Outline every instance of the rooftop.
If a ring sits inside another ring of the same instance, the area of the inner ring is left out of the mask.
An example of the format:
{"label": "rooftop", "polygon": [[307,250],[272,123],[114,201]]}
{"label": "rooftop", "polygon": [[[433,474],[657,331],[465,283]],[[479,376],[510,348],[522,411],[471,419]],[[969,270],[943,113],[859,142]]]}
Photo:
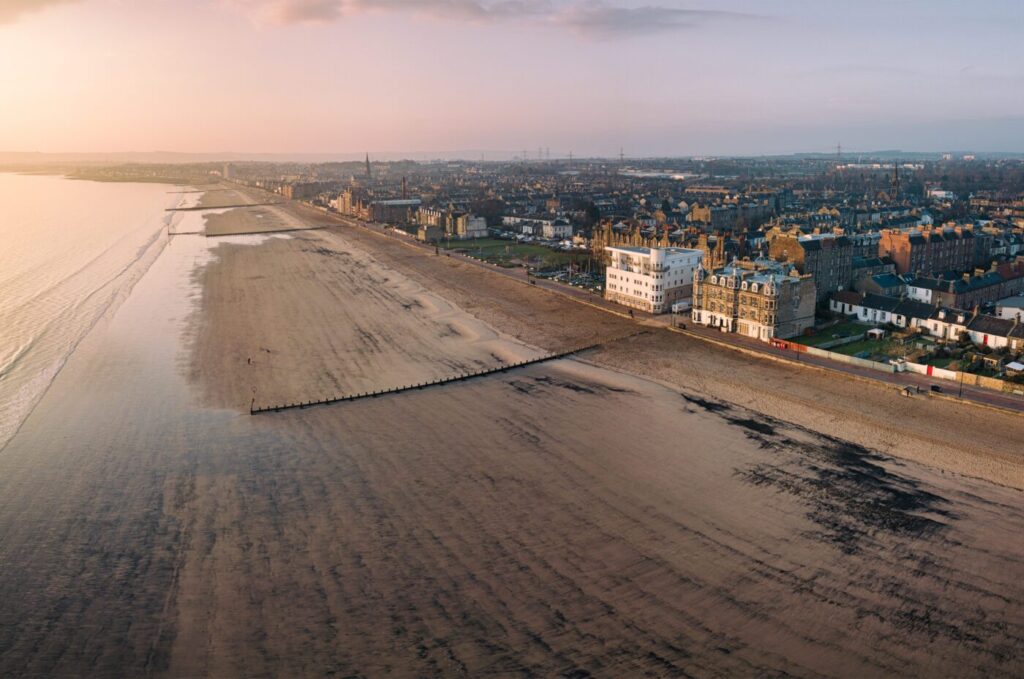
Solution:
{"label": "rooftop", "polygon": [[640,246],[608,246],[604,249],[646,256],[650,256],[653,250],[659,250],[669,254],[699,254],[703,255],[703,251],[695,249],[676,247],[653,248]]}
{"label": "rooftop", "polygon": [[997,306],[1005,308],[1017,308],[1024,309],[1024,295],[1011,297],[997,301]]}

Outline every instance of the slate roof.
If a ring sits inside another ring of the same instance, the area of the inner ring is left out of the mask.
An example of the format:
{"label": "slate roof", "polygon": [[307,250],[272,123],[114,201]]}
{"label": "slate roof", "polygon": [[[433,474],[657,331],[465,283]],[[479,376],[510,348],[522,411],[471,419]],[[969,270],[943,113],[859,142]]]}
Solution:
{"label": "slate roof", "polygon": [[1015,321],[1009,319],[1005,319],[985,314],[979,314],[966,325],[969,330],[995,336],[1004,337],[1008,337],[1015,325]]}
{"label": "slate roof", "polygon": [[861,294],[854,291],[840,291],[833,293],[832,297],[834,301],[847,304],[856,305],[860,305],[863,298]]}
{"label": "slate roof", "polygon": [[934,307],[928,304],[911,300],[888,296],[868,293],[859,304],[863,307],[885,311],[910,318],[927,319],[931,316]]}
{"label": "slate roof", "polygon": [[904,281],[896,275],[891,273],[884,273],[872,276],[872,280],[875,284],[884,289],[897,288],[904,285]]}
{"label": "slate roof", "polygon": [[858,256],[853,258],[853,267],[857,268],[878,267],[885,266],[886,262],[880,257],[860,257]]}
{"label": "slate roof", "polygon": [[957,316],[964,316],[964,324],[971,319],[971,313],[961,310],[948,307],[935,307],[929,317],[932,320],[937,320],[949,323],[961,324]]}
{"label": "slate roof", "polygon": [[979,276],[973,276],[966,280],[962,277],[950,279],[927,277],[917,277],[910,281],[908,285],[920,288],[960,294],[987,288],[992,286],[999,285],[1003,282],[1003,276],[993,270]]}

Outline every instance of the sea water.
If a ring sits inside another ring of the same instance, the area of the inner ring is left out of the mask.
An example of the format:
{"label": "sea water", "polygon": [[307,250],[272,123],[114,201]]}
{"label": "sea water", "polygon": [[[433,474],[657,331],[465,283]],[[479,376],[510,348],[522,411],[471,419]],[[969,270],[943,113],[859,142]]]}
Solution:
{"label": "sea water", "polygon": [[109,318],[164,248],[176,213],[166,210],[196,197],[174,186],[161,184],[89,182],[51,176],[0,173],[0,449],[10,439],[46,390],[82,338],[98,323]]}

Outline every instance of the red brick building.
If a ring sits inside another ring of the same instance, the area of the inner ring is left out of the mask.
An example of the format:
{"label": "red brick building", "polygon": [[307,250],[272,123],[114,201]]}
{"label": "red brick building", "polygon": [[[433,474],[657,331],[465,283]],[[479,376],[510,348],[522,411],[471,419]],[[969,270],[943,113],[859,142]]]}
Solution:
{"label": "red brick building", "polygon": [[878,255],[891,258],[899,274],[909,273],[926,275],[948,272],[963,272],[973,269],[975,258],[975,236],[972,230],[958,227],[956,229],[882,230]]}

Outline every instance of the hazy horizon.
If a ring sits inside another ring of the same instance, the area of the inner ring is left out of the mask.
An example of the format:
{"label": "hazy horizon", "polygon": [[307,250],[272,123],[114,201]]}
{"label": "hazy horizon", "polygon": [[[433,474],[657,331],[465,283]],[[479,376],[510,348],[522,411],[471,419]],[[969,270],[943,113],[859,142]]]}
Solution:
{"label": "hazy horizon", "polygon": [[[438,162],[490,162],[501,163],[522,161],[522,157],[514,151],[486,150],[462,150],[405,152],[401,151],[381,152],[371,150],[344,152],[294,152],[290,153],[154,151],[104,152],[0,152],[0,164],[26,167],[80,163],[101,165],[123,163],[160,164],[219,163],[226,162],[249,163],[362,163],[368,154],[371,161],[389,163],[406,161],[423,163]],[[902,157],[913,160],[950,153],[956,159],[965,154],[976,155],[979,159],[1024,158],[1024,150],[982,151],[966,148],[914,150],[898,149],[850,149],[843,147],[840,154],[844,162],[874,159],[887,160]],[[633,155],[623,152],[622,159],[626,162],[686,161],[701,159],[779,159],[809,157],[833,158],[836,152],[834,148],[808,152],[696,154],[666,154]],[[535,148],[525,162],[567,162],[568,156],[550,151],[550,155],[538,159]],[[571,157],[577,161],[620,161],[620,154],[583,155],[575,154]]]}
{"label": "hazy horizon", "polygon": [[620,0],[216,0],[141,0],[10,0],[0,7],[0,78],[5,116],[0,125],[0,151],[14,152],[114,154],[159,152],[224,155],[393,155],[450,157],[469,152],[502,158],[549,148],[551,156],[634,157],[753,155],[829,152],[840,144],[852,154],[869,150],[1007,152],[1024,151],[1024,50],[1018,37],[1024,14],[1021,4],[991,0],[964,7],[954,2],[864,2],[851,5],[793,0],[731,0],[715,3]]}

